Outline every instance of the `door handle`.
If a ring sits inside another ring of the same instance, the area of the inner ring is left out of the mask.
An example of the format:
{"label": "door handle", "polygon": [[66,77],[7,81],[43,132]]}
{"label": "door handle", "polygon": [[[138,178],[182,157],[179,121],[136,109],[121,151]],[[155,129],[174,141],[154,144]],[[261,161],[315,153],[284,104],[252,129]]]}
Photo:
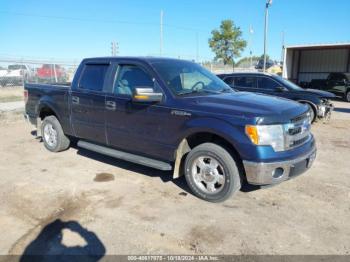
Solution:
{"label": "door handle", "polygon": [[105,104],[106,109],[109,110],[116,110],[116,102],[112,101],[106,101]]}
{"label": "door handle", "polygon": [[75,104],[79,104],[79,97],[75,96],[72,96],[72,103]]}

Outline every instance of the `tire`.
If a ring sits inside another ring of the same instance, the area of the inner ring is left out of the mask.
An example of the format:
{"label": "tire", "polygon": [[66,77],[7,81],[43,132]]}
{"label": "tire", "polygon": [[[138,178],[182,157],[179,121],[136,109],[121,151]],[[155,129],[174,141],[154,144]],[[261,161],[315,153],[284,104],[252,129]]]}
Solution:
{"label": "tire", "polygon": [[350,102],[350,90],[348,90],[345,95],[345,100],[346,102]]}
{"label": "tire", "polygon": [[64,133],[62,128],[59,122],[55,116],[48,116],[43,120],[41,128],[42,139],[46,148],[47,149],[52,152],[60,152],[65,150],[69,148],[70,142],[68,138]]}
{"label": "tire", "polygon": [[[186,158],[184,169],[185,177],[188,185],[194,194],[201,199],[211,202],[222,202],[229,198],[241,188],[241,177],[238,170],[237,165],[234,159],[228,151],[219,145],[212,143],[205,143],[196,147],[190,151]],[[210,167],[218,166],[215,168],[210,168]]]}

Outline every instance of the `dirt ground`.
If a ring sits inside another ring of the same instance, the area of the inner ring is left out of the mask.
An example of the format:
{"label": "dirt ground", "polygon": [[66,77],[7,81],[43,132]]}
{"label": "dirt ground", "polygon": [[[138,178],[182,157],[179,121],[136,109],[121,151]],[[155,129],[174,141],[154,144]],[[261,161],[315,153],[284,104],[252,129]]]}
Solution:
{"label": "dirt ground", "polygon": [[23,87],[20,87],[13,86],[9,87],[1,87],[0,90],[0,103],[6,102],[10,102],[19,101],[23,100]]}
{"label": "dirt ground", "polygon": [[271,188],[255,190],[246,189],[224,203],[212,204],[196,198],[187,189],[184,178],[172,181],[170,172],[163,172],[110,158],[76,148],[57,154],[48,152],[40,141],[35,138],[32,127],[23,121],[20,113],[2,114],[0,120],[0,254],[23,254],[35,249],[44,252],[61,250],[86,251],[86,246],[97,253],[106,254],[344,254],[350,254],[350,142],[349,138],[350,122],[350,104],[336,102],[336,110],[329,124],[318,123],[313,126],[313,132],[317,140],[318,155],[313,167],[309,172],[292,180]]}

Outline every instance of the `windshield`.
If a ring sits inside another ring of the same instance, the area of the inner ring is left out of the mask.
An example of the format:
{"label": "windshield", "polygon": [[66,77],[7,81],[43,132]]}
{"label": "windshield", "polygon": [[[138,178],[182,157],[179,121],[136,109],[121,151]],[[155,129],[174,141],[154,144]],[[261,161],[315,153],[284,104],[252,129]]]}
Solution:
{"label": "windshield", "polygon": [[24,69],[24,66],[20,65],[9,65],[8,68],[10,70],[15,70]]}
{"label": "windshield", "polygon": [[282,82],[285,86],[286,87],[289,89],[294,90],[302,90],[304,89],[290,81],[279,76],[276,76],[280,82]]}
{"label": "windshield", "polygon": [[179,96],[184,95],[195,94],[217,94],[225,92],[234,92],[229,86],[216,76],[205,69],[201,66],[195,63],[184,61],[178,61],[170,60],[168,61],[163,61],[155,62],[152,64],[156,70],[161,76],[167,85],[174,94]]}

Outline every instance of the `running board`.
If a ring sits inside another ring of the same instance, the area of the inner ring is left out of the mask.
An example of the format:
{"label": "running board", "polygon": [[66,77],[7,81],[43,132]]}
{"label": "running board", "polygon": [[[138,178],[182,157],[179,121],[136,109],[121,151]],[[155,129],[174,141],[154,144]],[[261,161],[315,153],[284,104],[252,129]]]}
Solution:
{"label": "running board", "polygon": [[164,171],[167,171],[172,170],[172,166],[168,163],[153,159],[124,152],[120,151],[110,148],[98,145],[84,141],[80,140],[77,144],[79,147],[115,158],[120,159],[138,164],[150,167]]}

